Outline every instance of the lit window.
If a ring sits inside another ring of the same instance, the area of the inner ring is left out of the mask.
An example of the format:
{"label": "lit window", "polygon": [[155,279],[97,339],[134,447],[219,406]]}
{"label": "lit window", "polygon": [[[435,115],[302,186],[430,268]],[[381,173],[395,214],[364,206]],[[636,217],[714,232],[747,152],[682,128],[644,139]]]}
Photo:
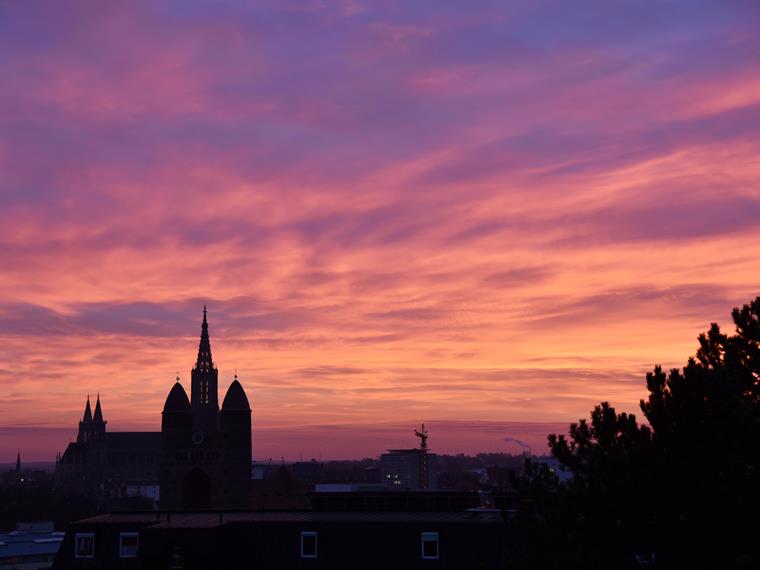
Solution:
{"label": "lit window", "polygon": [[422,559],[439,559],[439,537],[437,532],[423,532],[421,535],[422,555]]}
{"label": "lit window", "polygon": [[75,558],[94,558],[94,533],[75,533]]}
{"label": "lit window", "polygon": [[129,532],[125,533],[120,533],[119,538],[119,554],[121,558],[130,558],[137,557],[139,542],[139,535],[135,532]]}
{"label": "lit window", "polygon": [[301,558],[317,558],[317,532],[301,532]]}

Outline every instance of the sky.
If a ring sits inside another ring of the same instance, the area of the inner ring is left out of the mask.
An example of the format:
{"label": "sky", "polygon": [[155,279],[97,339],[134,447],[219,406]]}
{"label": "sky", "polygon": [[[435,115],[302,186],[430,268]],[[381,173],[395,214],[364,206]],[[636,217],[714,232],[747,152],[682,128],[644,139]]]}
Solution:
{"label": "sky", "polygon": [[198,344],[202,307],[208,305],[212,350],[220,375],[220,401],[236,371],[252,403],[254,458],[372,458],[385,449],[416,446],[413,428],[425,421],[432,450],[445,453],[489,451],[546,451],[546,433],[564,431],[601,401],[638,414],[647,370],[682,366],[696,350],[696,337],[714,321],[730,329],[730,309],[760,295],[760,80],[760,3],[749,1],[378,1],[145,2],[0,0],[0,461],[53,459],[74,437],[87,395],[100,395],[109,431],[159,430],[162,405],[178,373],[187,390]]}

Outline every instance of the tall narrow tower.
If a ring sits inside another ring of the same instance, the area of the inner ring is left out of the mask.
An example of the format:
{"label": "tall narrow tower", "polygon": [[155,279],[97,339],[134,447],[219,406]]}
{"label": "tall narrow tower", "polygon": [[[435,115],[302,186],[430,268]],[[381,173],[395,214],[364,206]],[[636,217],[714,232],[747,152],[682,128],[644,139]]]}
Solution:
{"label": "tall narrow tower", "polygon": [[97,399],[95,409],[91,426],[92,437],[99,437],[105,434],[106,428],[106,422],[103,418],[103,416],[98,392]]}
{"label": "tall narrow tower", "polygon": [[196,365],[191,372],[191,406],[193,417],[193,429],[206,431],[219,429],[218,382],[218,372],[213,363],[209,338],[206,307],[204,304],[202,328]]}
{"label": "tall narrow tower", "polygon": [[248,503],[250,488],[251,442],[251,411],[249,401],[236,375],[226,394],[220,411],[218,403],[218,373],[212,359],[206,309],[204,305],[202,327],[197,361],[191,372],[191,396],[189,400],[178,378],[167,398],[162,415],[162,428],[160,470],[160,506],[167,509],[200,509],[224,507],[244,508]]}
{"label": "tall narrow tower", "polygon": [[92,426],[93,418],[90,403],[89,396],[88,394],[83,419],[79,423],[79,430],[77,438],[77,442],[82,443],[90,440],[92,433]]}

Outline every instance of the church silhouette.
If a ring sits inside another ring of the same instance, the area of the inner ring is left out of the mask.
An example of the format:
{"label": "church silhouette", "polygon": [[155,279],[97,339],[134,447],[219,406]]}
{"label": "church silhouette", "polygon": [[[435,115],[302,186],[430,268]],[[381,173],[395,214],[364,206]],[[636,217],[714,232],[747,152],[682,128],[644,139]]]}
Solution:
{"label": "church silhouette", "polygon": [[204,307],[197,361],[191,373],[191,395],[190,399],[178,378],[167,396],[162,415],[161,432],[107,432],[99,395],[93,416],[88,397],[76,442],[72,442],[57,460],[57,476],[62,484],[70,490],[88,494],[99,493],[107,497],[123,497],[133,493],[157,499],[161,509],[245,508],[249,501],[251,451],[251,410],[247,396],[236,375],[228,389],[220,409],[218,403],[218,371],[213,362],[208,326],[207,311]]}
{"label": "church silhouette", "polygon": [[213,363],[208,328],[206,307],[204,306],[201,336],[196,364],[191,373],[191,396],[190,400],[178,379],[168,394],[162,415],[160,474],[160,504],[162,508],[208,508],[214,506],[243,507],[247,501],[250,477],[251,455],[251,410],[248,399],[236,375],[227,392],[220,411],[218,404],[218,371]]}

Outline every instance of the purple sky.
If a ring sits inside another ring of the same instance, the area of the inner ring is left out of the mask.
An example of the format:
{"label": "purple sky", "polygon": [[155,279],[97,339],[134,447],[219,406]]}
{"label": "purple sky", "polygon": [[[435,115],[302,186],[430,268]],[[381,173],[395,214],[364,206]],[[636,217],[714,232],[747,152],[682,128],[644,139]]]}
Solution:
{"label": "purple sky", "polygon": [[584,416],[600,399],[631,412],[645,392],[644,375],[654,364],[683,365],[711,320],[728,324],[730,309],[759,294],[760,261],[753,248],[760,235],[760,6],[757,1],[301,2],[18,2],[0,1],[0,313],[3,331],[0,338],[0,459],[51,459],[73,436],[87,394],[101,393],[109,430],[158,429],[163,402],[178,369],[186,386],[197,345],[201,306],[208,303],[212,345],[224,391],[236,368],[254,406],[255,457],[353,457],[414,443],[412,428],[425,420],[436,451],[522,451],[504,440],[518,437],[542,449],[546,433]]}

